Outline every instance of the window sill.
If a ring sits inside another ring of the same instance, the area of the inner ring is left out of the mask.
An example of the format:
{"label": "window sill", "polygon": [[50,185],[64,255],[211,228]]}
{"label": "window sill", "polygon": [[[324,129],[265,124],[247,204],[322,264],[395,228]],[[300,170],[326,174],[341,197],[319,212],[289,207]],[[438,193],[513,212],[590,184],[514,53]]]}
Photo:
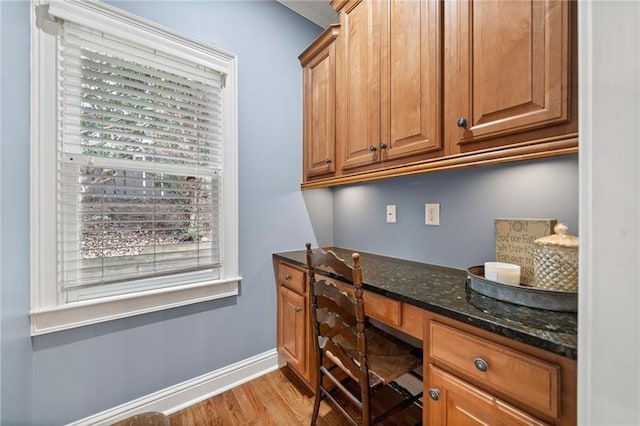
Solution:
{"label": "window sill", "polygon": [[71,303],[58,307],[35,310],[30,313],[31,331],[32,336],[40,335],[83,326],[157,311],[211,300],[238,295],[238,283],[242,277],[237,277],[228,279],[182,286],[177,286],[140,292],[132,294],[101,298],[95,300]]}

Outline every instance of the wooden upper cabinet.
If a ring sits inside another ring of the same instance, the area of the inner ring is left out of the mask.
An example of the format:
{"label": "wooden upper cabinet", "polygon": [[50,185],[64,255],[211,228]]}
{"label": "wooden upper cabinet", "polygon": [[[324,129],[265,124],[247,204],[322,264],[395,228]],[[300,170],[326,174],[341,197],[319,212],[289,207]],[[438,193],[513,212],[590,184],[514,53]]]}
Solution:
{"label": "wooden upper cabinet", "polygon": [[342,169],[348,169],[377,162],[380,139],[379,124],[380,105],[379,92],[380,88],[379,43],[377,16],[376,10],[377,2],[366,0],[354,0],[345,5],[340,17],[341,31],[338,41],[337,96],[336,112],[337,141],[343,152]]}
{"label": "wooden upper cabinet", "polygon": [[568,122],[571,118],[571,42],[571,9],[575,2],[552,0],[484,0],[480,1],[446,1],[444,13],[445,39],[444,73],[445,97],[444,127],[447,155],[534,140],[554,134],[577,131],[577,121],[574,116],[574,126],[536,135],[532,130]]}
{"label": "wooden upper cabinet", "polygon": [[330,0],[332,7],[339,12],[340,24],[335,41],[325,52],[314,42],[305,63],[305,180],[303,189],[346,184],[434,171],[577,153],[578,149],[578,113],[577,0]]}
{"label": "wooden upper cabinet", "polygon": [[336,55],[335,40],[339,31],[339,25],[332,25],[308,48],[299,57],[303,70],[304,99],[303,114],[303,161],[304,175],[306,180],[323,175],[331,175],[335,170],[335,93],[336,89],[335,84]]}
{"label": "wooden upper cabinet", "polygon": [[439,65],[441,60],[441,3],[437,1],[417,1],[393,0],[388,2],[381,2],[382,28],[388,28],[380,34],[381,44],[381,91],[381,140],[388,146],[380,152],[384,161],[441,149],[441,74]]}
{"label": "wooden upper cabinet", "polygon": [[341,168],[346,170],[429,152],[441,150],[440,125],[440,40],[441,11],[440,2],[389,0],[351,0],[346,2],[333,2],[333,7],[340,11],[341,31],[338,40],[336,116],[337,132],[337,146],[342,148]]}

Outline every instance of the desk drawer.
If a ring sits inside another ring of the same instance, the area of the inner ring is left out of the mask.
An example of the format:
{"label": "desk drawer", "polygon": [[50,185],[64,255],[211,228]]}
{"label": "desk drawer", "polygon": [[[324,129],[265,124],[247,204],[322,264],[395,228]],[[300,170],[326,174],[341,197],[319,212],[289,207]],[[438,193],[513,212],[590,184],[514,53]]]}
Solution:
{"label": "desk drawer", "polygon": [[365,313],[369,316],[393,326],[400,326],[402,323],[402,318],[401,314],[402,310],[402,306],[401,302],[389,298],[372,292],[364,291],[363,297],[365,304]]}
{"label": "desk drawer", "polygon": [[552,417],[557,418],[559,414],[559,386],[560,368],[556,365],[545,362],[533,357],[430,320],[429,351],[432,362],[436,362],[440,365],[474,378],[491,389],[502,393],[528,406]]}
{"label": "desk drawer", "polygon": [[278,268],[278,283],[296,292],[301,295],[304,295],[306,290],[306,272],[283,263],[279,263]]}
{"label": "desk drawer", "polygon": [[[363,293],[363,298],[365,306],[365,314],[370,317],[393,326],[402,326],[402,302],[374,293],[365,290]],[[354,291],[353,286],[327,277],[321,277],[325,280],[334,284],[341,290],[353,297]]]}

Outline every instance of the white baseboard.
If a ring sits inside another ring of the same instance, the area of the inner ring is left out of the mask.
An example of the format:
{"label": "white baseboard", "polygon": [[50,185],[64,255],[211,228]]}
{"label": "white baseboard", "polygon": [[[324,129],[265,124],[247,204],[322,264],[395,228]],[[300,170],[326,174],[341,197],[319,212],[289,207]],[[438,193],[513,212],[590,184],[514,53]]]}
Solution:
{"label": "white baseboard", "polygon": [[168,415],[228,390],[277,369],[278,365],[278,358],[276,348],[203,375],[153,393],[129,402],[79,420],[70,424],[70,426],[99,425],[109,425],[139,413],[151,411],[161,412]]}

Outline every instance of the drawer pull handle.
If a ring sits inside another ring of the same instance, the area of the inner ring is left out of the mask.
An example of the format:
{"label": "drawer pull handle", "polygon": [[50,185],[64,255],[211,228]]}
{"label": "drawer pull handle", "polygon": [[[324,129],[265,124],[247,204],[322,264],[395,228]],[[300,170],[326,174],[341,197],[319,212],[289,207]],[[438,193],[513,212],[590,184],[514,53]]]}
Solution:
{"label": "drawer pull handle", "polygon": [[369,149],[372,153],[373,152],[377,151],[377,147],[374,145],[370,145]]}
{"label": "drawer pull handle", "polygon": [[295,312],[297,313],[301,312],[302,308],[298,306],[295,308]]}
{"label": "drawer pull handle", "polygon": [[293,277],[289,274],[286,274],[284,277],[285,280],[289,280]]}
{"label": "drawer pull handle", "polygon": [[440,391],[436,388],[430,388],[428,391],[428,393],[431,399],[435,401],[438,401],[440,397]]}
{"label": "drawer pull handle", "polygon": [[466,128],[467,124],[467,122],[466,118],[462,117],[458,119],[456,123],[458,127],[462,128]]}
{"label": "drawer pull handle", "polygon": [[488,370],[489,366],[487,362],[483,359],[481,358],[477,358],[474,360],[474,364],[476,368],[476,369],[482,372],[486,372]]}

